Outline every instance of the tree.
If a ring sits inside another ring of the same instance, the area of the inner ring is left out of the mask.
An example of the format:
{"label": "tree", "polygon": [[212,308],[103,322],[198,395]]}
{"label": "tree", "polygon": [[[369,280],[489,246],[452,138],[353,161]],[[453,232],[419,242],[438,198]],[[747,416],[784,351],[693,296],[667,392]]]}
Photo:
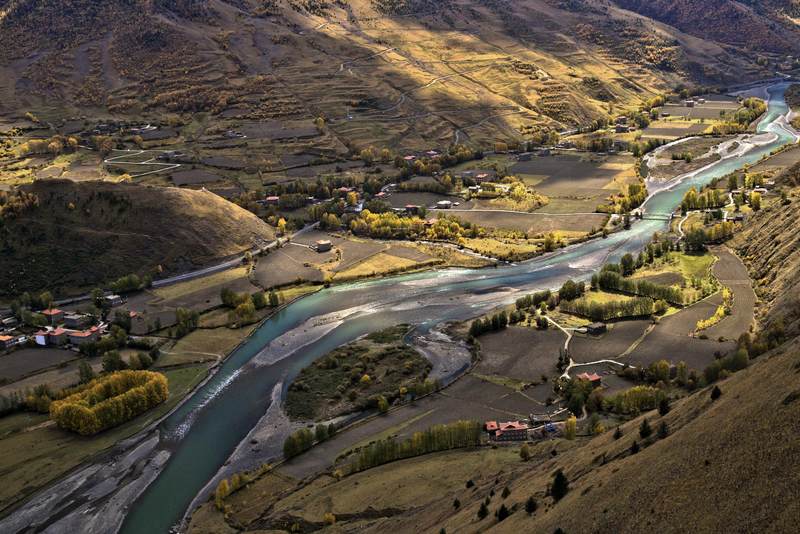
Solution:
{"label": "tree", "polygon": [[505,505],[506,504],[502,504],[498,510],[497,512],[497,516],[498,522],[501,522],[506,519],[510,515],[510,511],[508,509]]}
{"label": "tree", "polygon": [[334,525],[336,522],[336,518],[334,514],[330,512],[326,512],[323,516],[323,522],[327,525]]}
{"label": "tree", "polygon": [[576,436],[577,418],[573,415],[565,422],[564,433],[564,437],[569,440],[574,440]]}
{"label": "tree", "polygon": [[629,276],[634,273],[635,262],[634,257],[630,254],[626,254],[620,259],[620,264],[623,276]]}
{"label": "tree", "polygon": [[615,440],[619,440],[622,436],[623,434],[621,430],[620,426],[617,426],[613,435],[613,437]]}
{"label": "tree", "polygon": [[459,509],[461,504],[459,499],[457,497],[453,502],[453,508],[457,510]]}
{"label": "tree", "polygon": [[102,360],[102,367],[104,372],[109,373],[126,369],[127,365],[122,359],[118,351],[113,350],[105,353]]}
{"label": "tree", "polygon": [[652,435],[652,429],[647,419],[644,419],[640,425],[639,430],[639,434],[642,439],[645,439],[651,435]]}
{"label": "tree", "polygon": [[555,474],[551,487],[551,494],[555,502],[557,502],[563,498],[567,494],[569,490],[569,483],[566,477],[560,468]]}
{"label": "tree", "polygon": [[665,421],[662,421],[660,425],[659,426],[657,435],[659,439],[663,439],[669,436],[669,430],[668,426]]}
{"label": "tree", "polygon": [[636,442],[635,439],[630,448],[630,452],[633,456],[633,454],[637,454],[640,450],[640,447],[637,441]]}
{"label": "tree", "polygon": [[265,308],[268,304],[267,298],[264,292],[258,292],[252,295],[252,301],[255,309],[259,310]]}
{"label": "tree", "polygon": [[477,514],[479,520],[481,520],[485,519],[488,515],[489,511],[487,506],[485,502],[482,502]]}
{"label": "tree", "polygon": [[531,455],[529,444],[525,443],[521,446],[520,451],[520,456],[523,461],[527,461],[530,459]]}
{"label": "tree", "polygon": [[761,194],[757,192],[752,192],[750,195],[749,202],[750,206],[753,211],[759,211],[761,208]]}
{"label": "tree", "polygon": [[530,515],[532,515],[537,509],[537,504],[535,499],[532,496],[527,499],[525,506],[525,511]]}
{"label": "tree", "polygon": [[380,413],[385,413],[387,412],[389,408],[389,404],[387,400],[384,396],[380,395],[382,396],[378,396],[377,403],[378,409]]}
{"label": "tree", "polygon": [[315,438],[317,442],[321,442],[326,440],[329,436],[328,427],[323,424],[318,424],[315,428]]}
{"label": "tree", "polygon": [[665,397],[660,400],[658,408],[658,412],[662,417],[668,414],[671,409],[670,402],[668,397]]}
{"label": "tree", "polygon": [[222,479],[219,483],[216,489],[215,494],[215,505],[218,510],[222,510],[224,507],[224,500],[230,493],[230,487],[229,483],[227,479]]}
{"label": "tree", "polygon": [[268,298],[269,304],[271,307],[275,307],[279,306],[280,302],[280,298],[278,294],[273,290],[272,289],[269,293]]}
{"label": "tree", "polygon": [[95,377],[95,373],[87,361],[82,360],[79,365],[79,380],[81,384],[89,383]]}
{"label": "tree", "polygon": [[721,390],[718,386],[714,386],[711,393],[711,400],[714,401],[720,398],[721,394],[722,394]]}
{"label": "tree", "polygon": [[503,490],[501,494],[502,499],[506,499],[511,493],[510,489],[506,486]]}

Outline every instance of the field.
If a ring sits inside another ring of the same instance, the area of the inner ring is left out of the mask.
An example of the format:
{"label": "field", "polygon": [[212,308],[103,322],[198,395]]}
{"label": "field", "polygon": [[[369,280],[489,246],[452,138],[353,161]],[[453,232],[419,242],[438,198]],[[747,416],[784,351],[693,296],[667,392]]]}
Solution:
{"label": "field", "polygon": [[216,362],[221,360],[226,356],[243,340],[253,331],[253,325],[236,329],[224,327],[205,329],[197,329],[175,342],[162,347],[162,354],[156,362],[155,368],[162,368],[193,363],[208,362]]}
{"label": "field", "polygon": [[54,348],[26,348],[17,350],[5,355],[0,355],[0,379],[11,382],[50,367],[61,366],[72,360],[78,358],[78,353]]}
{"label": "field", "polygon": [[686,308],[675,314],[661,318],[658,324],[630,354],[628,359],[622,360],[636,366],[647,366],[656,361],[663,359],[675,364],[683,360],[692,369],[701,370],[713,362],[717,354],[724,355],[735,348],[735,344],[731,342],[720,342],[716,340],[689,337],[694,331],[698,321],[712,316],[721,301],[721,296],[717,294],[711,297]]}
{"label": "field", "polygon": [[474,372],[485,377],[506,378],[523,384],[541,383],[543,376],[552,377],[557,373],[556,364],[566,336],[559,330],[553,329],[541,331],[526,327],[512,326],[500,332],[487,334],[480,337],[481,353],[481,360],[476,366]]}
{"label": "field", "polygon": [[[486,228],[493,228],[518,231],[530,236],[535,236],[553,232],[586,234],[594,228],[595,232],[605,226],[609,216],[602,214],[551,214],[540,211],[533,213],[527,213],[504,211],[489,211],[471,202],[462,209],[447,210],[459,218]],[[579,210],[586,206],[577,206]],[[471,209],[474,205],[476,209]]]}
{"label": "field", "polygon": [[[609,331],[598,338],[577,334],[572,339],[570,343],[570,355],[578,364],[606,359],[616,359],[626,353],[645,333],[653,321],[647,319],[615,322],[609,325]],[[580,372],[585,371],[581,367]]]}
{"label": "field", "polygon": [[206,375],[207,366],[199,365],[164,372],[169,381],[170,397],[165,403],[135,419],[91,438],[87,438],[58,429],[45,415],[15,414],[0,419],[0,446],[5,453],[0,459],[0,510],[28,496],[38,488],[60,477],[80,463],[120,441],[135,434],[168,412]]}

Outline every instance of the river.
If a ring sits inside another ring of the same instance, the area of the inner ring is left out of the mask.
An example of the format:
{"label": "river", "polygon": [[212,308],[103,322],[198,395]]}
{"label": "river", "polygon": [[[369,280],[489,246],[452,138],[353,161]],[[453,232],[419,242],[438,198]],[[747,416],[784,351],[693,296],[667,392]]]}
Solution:
{"label": "river", "polygon": [[[293,303],[266,322],[220,366],[217,372],[161,424],[156,434],[147,441],[143,439],[135,446],[146,449],[154,465],[164,463],[162,470],[151,467],[153,480],[142,493],[131,470],[113,480],[118,487],[107,492],[120,502],[114,514],[104,514],[104,506],[90,502],[97,489],[81,487],[103,470],[86,473],[70,486],[63,483],[44,491],[18,512],[0,523],[0,530],[12,532],[34,520],[47,531],[60,532],[67,528],[95,532],[111,532],[128,511],[120,530],[126,534],[165,533],[182,518],[190,504],[269,408],[274,386],[288,383],[303,367],[329,351],[364,334],[400,323],[416,324],[422,333],[443,322],[471,318],[534,290],[559,287],[566,278],[585,279],[606,261],[616,261],[625,253],[637,253],[649,242],[654,232],[664,231],[668,224],[664,217],[675,209],[690,186],[700,186],[756,160],[783,144],[796,140],[784,117],[788,112],[781,86],[771,87],[768,112],[760,122],[753,142],[735,154],[668,185],[648,184],[651,191],[660,188],[645,202],[644,213],[657,218],[635,221],[631,228],[519,264],[479,270],[445,269],[330,287]],[[283,442],[265,445],[277,454]],[[110,462],[109,471],[118,462]]]}

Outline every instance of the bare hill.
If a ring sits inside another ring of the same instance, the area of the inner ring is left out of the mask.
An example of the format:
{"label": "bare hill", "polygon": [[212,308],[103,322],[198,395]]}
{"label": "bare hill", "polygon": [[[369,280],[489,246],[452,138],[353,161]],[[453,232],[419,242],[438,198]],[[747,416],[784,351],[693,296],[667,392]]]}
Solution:
{"label": "bare hill", "polygon": [[271,227],[249,212],[209,192],[172,188],[163,188],[101,182],[74,183],[66,180],[46,180],[24,187],[25,192],[35,195],[36,201],[15,216],[6,213],[0,226],[0,248],[4,257],[0,274],[0,293],[9,296],[25,291],[51,290],[57,294],[97,285],[131,273],[155,274],[159,265],[163,270],[162,276],[204,266],[249,250],[257,243],[274,239]]}

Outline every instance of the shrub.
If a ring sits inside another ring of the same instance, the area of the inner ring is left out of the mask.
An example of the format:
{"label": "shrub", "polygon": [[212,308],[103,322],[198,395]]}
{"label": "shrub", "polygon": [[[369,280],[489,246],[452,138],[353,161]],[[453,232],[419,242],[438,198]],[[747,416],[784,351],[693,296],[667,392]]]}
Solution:
{"label": "shrub", "polygon": [[104,430],[121,424],[165,401],[168,396],[168,382],[164,375],[149,371],[121,371],[92,381],[64,399],[52,402],[50,406],[50,416],[61,428],[85,435],[94,435]]}

